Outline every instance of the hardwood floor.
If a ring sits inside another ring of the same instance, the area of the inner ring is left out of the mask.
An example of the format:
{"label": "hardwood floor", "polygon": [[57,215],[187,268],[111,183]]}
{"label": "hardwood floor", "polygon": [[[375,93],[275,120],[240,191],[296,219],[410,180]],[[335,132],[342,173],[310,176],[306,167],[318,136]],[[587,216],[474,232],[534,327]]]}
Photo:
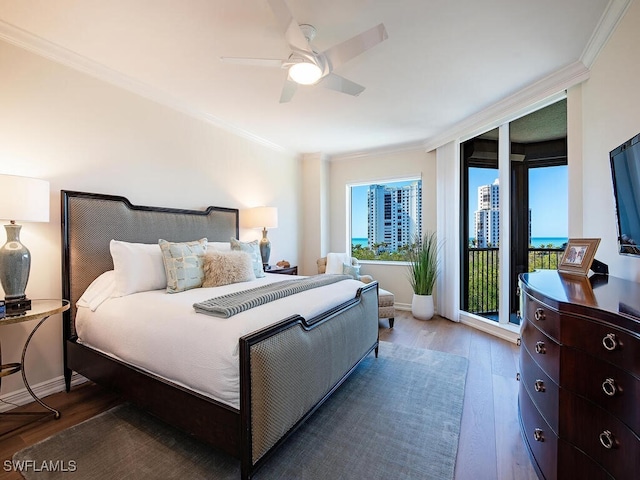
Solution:
{"label": "hardwood floor", "polygon": [[[436,317],[429,321],[420,321],[413,318],[409,312],[397,311],[394,329],[389,329],[387,320],[381,320],[380,339],[408,346],[442,351],[463,356],[469,359],[459,447],[455,472],[455,480],[533,480],[537,479],[524,447],[517,420],[517,383],[516,379],[518,348],[512,344],[467,326]],[[15,452],[104,411],[121,402],[119,397],[93,384],[87,384],[75,388],[68,394],[63,392],[47,397],[47,403],[62,411],[62,417],[57,421],[51,416],[24,426],[0,437],[0,461],[3,467]],[[18,472],[6,472],[4,468],[0,468],[0,480],[22,479]],[[9,417],[0,417],[0,432],[10,429],[14,420]],[[34,410],[31,404],[13,410],[18,411]]]}

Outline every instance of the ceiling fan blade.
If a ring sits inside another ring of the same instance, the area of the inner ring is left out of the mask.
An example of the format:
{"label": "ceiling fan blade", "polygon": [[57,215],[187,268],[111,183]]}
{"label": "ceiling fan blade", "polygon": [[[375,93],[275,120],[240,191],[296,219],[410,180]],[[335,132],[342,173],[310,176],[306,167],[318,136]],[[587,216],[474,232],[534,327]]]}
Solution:
{"label": "ceiling fan blade", "polygon": [[330,48],[323,52],[329,62],[331,71],[376,45],[389,38],[384,25],[382,23],[374,27],[341,43]]}
{"label": "ceiling fan blade", "polygon": [[220,60],[227,63],[268,67],[284,68],[288,67],[290,62],[280,59],[251,58],[239,57],[220,57]]}
{"label": "ceiling fan blade", "polygon": [[365,89],[365,87],[358,84],[336,74],[330,73],[323,78],[319,83],[320,84],[325,87],[339,92],[348,94],[353,96],[357,96],[361,94]]}
{"label": "ceiling fan blade", "polygon": [[293,16],[288,6],[284,0],[267,0],[276,18],[278,23],[284,32],[285,38],[290,46],[303,51],[311,52],[311,48],[298,23]]}
{"label": "ceiling fan blade", "polygon": [[290,101],[294,95],[297,89],[297,83],[287,78],[284,85],[281,95],[279,103],[286,103]]}

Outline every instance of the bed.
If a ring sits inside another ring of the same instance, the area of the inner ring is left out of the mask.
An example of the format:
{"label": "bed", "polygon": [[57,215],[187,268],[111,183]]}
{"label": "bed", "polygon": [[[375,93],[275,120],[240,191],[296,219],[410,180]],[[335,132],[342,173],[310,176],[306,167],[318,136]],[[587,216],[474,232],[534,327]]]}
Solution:
{"label": "bed", "polygon": [[[174,242],[187,242],[202,238],[221,243],[238,237],[238,209],[210,207],[202,211],[132,205],[125,197],[62,190],[63,298],[70,300],[71,308],[64,315],[63,342],[66,389],[70,390],[73,371],[95,382],[122,393],[124,397],[158,417],[240,460],[242,479],[249,479],[268,459],[272,452],[332,394],[365,357],[378,348],[378,312],[377,283],[352,285],[354,295],[337,292],[336,284],[331,285],[333,302],[322,306],[314,300],[305,299],[306,306],[293,306],[294,297],[310,292],[292,295],[288,313],[276,318],[269,317],[278,307],[262,306],[242,313],[238,318],[247,325],[238,338],[232,338],[237,356],[234,366],[238,373],[236,399],[221,396],[204,381],[199,384],[168,375],[160,366],[175,363],[197,348],[178,347],[178,336],[173,346],[159,346],[151,365],[128,360],[110,350],[117,346],[117,337],[108,348],[79,338],[77,326],[88,328],[75,322],[84,315],[83,307],[75,304],[94,281],[114,268],[109,246],[112,240],[153,244],[161,238]],[[126,313],[125,327],[146,321],[155,326],[163,319],[163,312],[176,307],[172,302],[184,293],[185,305],[210,294],[209,289],[195,289],[173,295],[156,292],[148,293],[147,303],[157,305],[150,320],[142,320],[142,312],[137,314],[129,299],[123,299],[118,308]],[[192,342],[191,320],[187,319],[179,331],[183,345]],[[190,311],[187,317],[204,324],[203,316]],[[268,273],[271,283],[288,277]]]}

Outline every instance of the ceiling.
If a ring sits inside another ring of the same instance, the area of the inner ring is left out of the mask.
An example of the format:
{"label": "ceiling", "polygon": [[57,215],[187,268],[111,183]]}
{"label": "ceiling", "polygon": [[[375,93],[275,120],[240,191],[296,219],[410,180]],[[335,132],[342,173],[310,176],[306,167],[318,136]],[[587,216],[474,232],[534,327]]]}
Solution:
{"label": "ceiling", "polygon": [[220,61],[221,56],[287,58],[290,50],[266,0],[0,0],[0,37],[166,103],[284,151],[336,155],[425,144],[469,118],[578,62],[586,62],[603,44],[616,22],[605,21],[617,7],[618,17],[631,0],[359,0],[286,0],[296,21],[314,25],[318,32],[313,43],[320,52],[382,22],[389,38],[340,67],[334,72],[367,88],[356,98],[317,86],[300,87],[290,103],[278,103],[287,71],[274,68],[231,64]]}

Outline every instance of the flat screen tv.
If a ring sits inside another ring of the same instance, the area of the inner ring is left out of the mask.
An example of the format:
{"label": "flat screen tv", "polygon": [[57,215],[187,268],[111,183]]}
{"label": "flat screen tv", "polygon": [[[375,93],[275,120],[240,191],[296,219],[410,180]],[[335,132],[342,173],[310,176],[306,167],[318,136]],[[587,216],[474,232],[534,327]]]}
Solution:
{"label": "flat screen tv", "polygon": [[610,158],[616,213],[619,253],[625,255],[640,256],[640,133],[610,152]]}

